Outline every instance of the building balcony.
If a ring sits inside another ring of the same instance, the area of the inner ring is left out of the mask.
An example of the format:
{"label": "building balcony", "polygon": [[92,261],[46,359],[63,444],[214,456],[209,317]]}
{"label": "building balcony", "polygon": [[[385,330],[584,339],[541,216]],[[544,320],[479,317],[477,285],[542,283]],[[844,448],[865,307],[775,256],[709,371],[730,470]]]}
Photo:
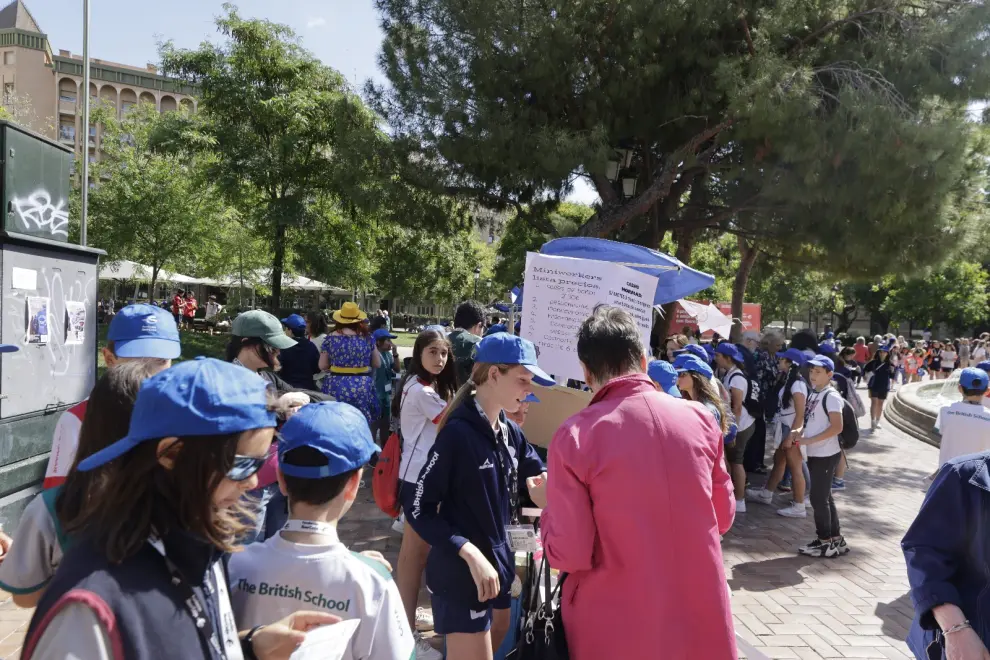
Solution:
{"label": "building balcony", "polygon": [[64,114],[74,116],[76,115],[76,104],[74,101],[70,102],[71,101],[59,100],[59,110],[60,114]]}

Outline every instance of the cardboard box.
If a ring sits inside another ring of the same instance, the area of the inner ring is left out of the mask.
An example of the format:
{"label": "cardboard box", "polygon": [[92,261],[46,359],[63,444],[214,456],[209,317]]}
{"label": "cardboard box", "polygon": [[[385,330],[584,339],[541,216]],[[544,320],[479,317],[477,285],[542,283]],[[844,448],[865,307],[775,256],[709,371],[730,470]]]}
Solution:
{"label": "cardboard box", "polygon": [[533,445],[548,448],[554,434],[564,421],[587,406],[593,397],[593,393],[560,386],[556,386],[552,388],[537,388],[536,395],[541,402],[531,404],[523,430],[528,441]]}

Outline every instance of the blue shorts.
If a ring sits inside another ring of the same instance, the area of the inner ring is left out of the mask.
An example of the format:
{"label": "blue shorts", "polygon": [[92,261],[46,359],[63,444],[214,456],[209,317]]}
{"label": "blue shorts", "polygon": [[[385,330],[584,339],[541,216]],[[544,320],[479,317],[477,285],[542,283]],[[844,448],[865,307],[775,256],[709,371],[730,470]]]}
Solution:
{"label": "blue shorts", "polygon": [[491,627],[494,610],[507,610],[512,608],[511,593],[506,592],[485,603],[476,602],[472,604],[468,604],[447,600],[435,593],[431,595],[434,629],[436,634],[479,633],[488,631]]}
{"label": "blue shorts", "polygon": [[403,513],[407,514],[407,512],[412,510],[413,506],[413,502],[415,498],[416,485],[417,484],[400,479],[399,486],[398,500]]}

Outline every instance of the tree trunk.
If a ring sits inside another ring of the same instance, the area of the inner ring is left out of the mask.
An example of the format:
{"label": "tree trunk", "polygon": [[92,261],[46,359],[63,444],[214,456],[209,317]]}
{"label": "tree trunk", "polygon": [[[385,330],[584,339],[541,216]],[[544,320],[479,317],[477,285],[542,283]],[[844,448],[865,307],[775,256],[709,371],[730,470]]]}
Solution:
{"label": "tree trunk", "polygon": [[281,305],[282,283],[282,277],[284,269],[286,242],[286,225],[280,218],[276,218],[275,231],[273,249],[273,261],[271,277],[272,296],[271,297],[271,306],[274,313],[278,313]]}
{"label": "tree trunk", "polygon": [[742,322],[744,297],[750,275],[758,254],[758,250],[755,245],[751,245],[741,237],[737,237],[740,254],[740,264],[733,283],[731,311],[733,319],[740,319],[739,323],[733,323],[730,335],[730,340],[736,343],[740,342],[743,329]]}

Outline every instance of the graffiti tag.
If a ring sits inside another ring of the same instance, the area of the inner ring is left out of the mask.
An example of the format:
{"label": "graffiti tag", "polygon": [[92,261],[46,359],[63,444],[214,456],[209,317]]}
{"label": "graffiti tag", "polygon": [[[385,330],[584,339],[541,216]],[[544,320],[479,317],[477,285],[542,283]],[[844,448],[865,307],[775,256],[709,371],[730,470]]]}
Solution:
{"label": "graffiti tag", "polygon": [[65,200],[59,200],[57,205],[52,203],[51,196],[48,191],[42,189],[34,192],[26,198],[13,198],[10,203],[12,211],[16,213],[24,228],[28,230],[34,229],[44,231],[48,231],[51,235],[68,236],[67,228],[69,223],[68,210]]}

